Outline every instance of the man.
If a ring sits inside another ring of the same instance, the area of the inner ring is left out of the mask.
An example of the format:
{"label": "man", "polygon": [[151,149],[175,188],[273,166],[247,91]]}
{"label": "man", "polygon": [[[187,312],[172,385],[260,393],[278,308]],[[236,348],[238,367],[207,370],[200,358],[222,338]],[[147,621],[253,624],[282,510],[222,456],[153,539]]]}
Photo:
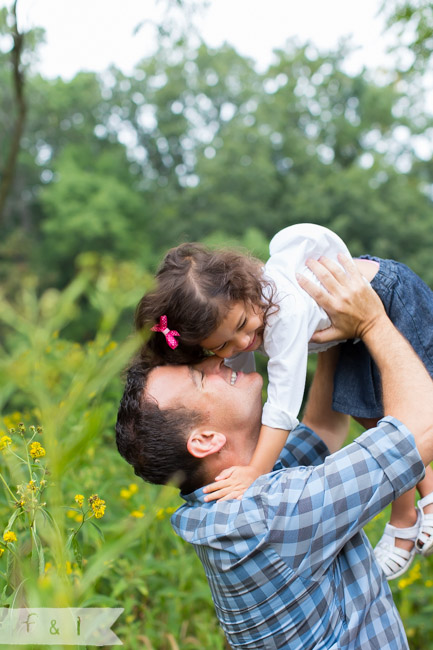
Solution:
{"label": "man", "polygon": [[259,433],[261,378],[256,374],[236,374],[213,358],[195,366],[161,367],[150,370],[139,363],[131,369],[118,417],[117,436],[119,450],[145,480],[164,483],[176,477],[186,502],[173,516],[172,523],[177,533],[194,545],[205,569],[218,617],[231,647],[260,649],[408,649],[407,640],[387,583],[361,528],[387,505],[423,478],[424,466],[433,459],[433,382],[409,344],[390,323],[375,292],[367,285],[350,260],[343,260],[346,274],[329,260],[308,263],[327,291],[302,278],[301,284],[329,312],[333,325],[329,331],[316,335],[317,339],[363,338],[382,373],[384,410],[391,416],[338,452],[347,432],[347,417],[330,409],[334,350],[319,355],[318,365],[302,424],[290,434],[275,471],[256,480],[241,499],[207,503],[202,488],[224,468],[249,461]]}

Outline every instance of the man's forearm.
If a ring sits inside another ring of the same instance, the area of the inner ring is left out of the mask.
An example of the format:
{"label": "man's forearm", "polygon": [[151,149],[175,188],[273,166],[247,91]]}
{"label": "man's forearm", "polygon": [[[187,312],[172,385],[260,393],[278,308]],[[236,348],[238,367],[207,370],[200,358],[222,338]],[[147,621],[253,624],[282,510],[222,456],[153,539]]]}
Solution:
{"label": "man's forearm", "polygon": [[362,338],[379,368],[381,374],[385,414],[394,416],[405,424],[413,434],[424,463],[428,465],[433,459],[433,382],[423,364],[407,340],[399,333],[386,314],[381,300],[350,259],[340,255],[339,260],[343,267],[344,271],[334,262],[326,258],[307,261],[307,265],[317,276],[322,286],[315,285],[304,276],[298,276],[299,284],[327,311],[332,323],[330,328],[316,332],[312,338],[315,342],[322,343],[343,338]]}
{"label": "man's forearm", "polygon": [[402,336],[384,313],[382,317],[363,335],[363,339],[376,363],[381,373],[383,400],[385,415],[392,415],[405,424],[414,435],[421,456],[425,465],[433,461],[433,382],[424,365],[407,340]]}

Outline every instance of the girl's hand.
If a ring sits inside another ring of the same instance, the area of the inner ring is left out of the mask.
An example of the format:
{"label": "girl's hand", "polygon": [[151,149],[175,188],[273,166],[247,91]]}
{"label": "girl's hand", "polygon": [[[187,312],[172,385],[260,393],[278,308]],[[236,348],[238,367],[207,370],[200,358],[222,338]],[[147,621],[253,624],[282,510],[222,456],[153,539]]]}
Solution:
{"label": "girl's hand", "polygon": [[205,496],[205,501],[237,499],[240,500],[245,491],[261,474],[257,468],[250,466],[234,466],[222,471],[215,479],[215,482],[208,485],[204,488],[204,492],[210,496]]}

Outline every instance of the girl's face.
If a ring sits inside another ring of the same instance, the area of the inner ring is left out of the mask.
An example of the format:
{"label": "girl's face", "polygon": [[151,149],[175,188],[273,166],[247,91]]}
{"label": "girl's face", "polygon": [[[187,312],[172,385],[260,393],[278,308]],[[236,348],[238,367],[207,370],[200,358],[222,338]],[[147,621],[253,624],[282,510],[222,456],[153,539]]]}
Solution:
{"label": "girl's face", "polygon": [[242,351],[253,351],[258,349],[263,340],[263,312],[258,307],[242,303],[244,302],[233,302],[231,307],[223,321],[215,331],[208,337],[199,343],[203,348],[213,353],[222,358],[228,358]]}

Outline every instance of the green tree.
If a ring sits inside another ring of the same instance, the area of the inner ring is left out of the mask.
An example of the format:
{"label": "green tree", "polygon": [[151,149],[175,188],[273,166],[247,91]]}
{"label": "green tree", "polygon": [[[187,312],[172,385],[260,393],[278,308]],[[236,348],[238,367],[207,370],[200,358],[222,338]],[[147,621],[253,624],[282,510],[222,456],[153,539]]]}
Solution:
{"label": "green tree", "polygon": [[429,0],[394,0],[381,3],[381,12],[385,15],[387,28],[395,33],[397,42],[393,49],[400,51],[404,49],[410,52],[412,56],[409,66],[409,71],[418,73],[426,71],[427,66],[432,57],[433,47],[433,6]]}

